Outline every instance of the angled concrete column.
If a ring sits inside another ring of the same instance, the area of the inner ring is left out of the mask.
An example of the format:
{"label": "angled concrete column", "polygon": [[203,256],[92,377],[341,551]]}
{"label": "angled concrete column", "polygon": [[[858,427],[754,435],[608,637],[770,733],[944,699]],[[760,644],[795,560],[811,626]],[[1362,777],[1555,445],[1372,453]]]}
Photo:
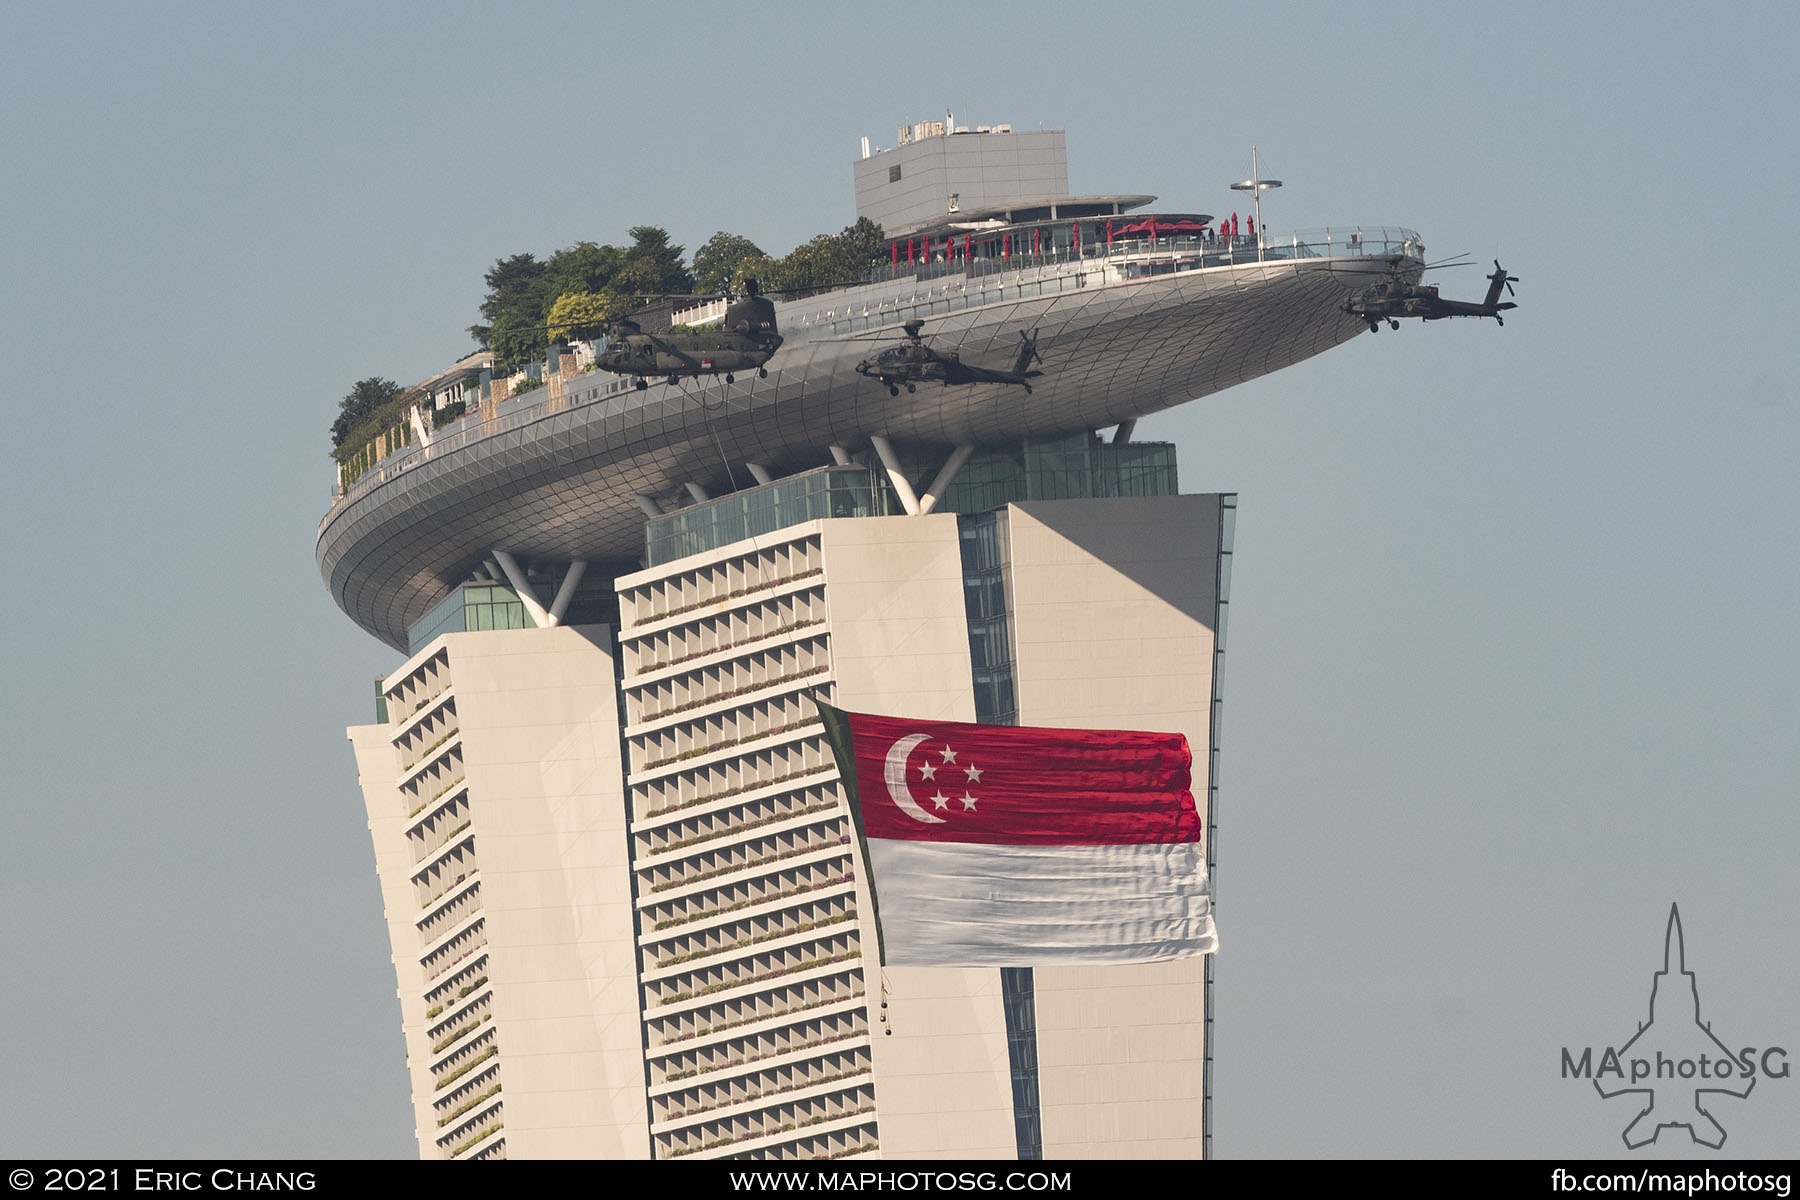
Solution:
{"label": "angled concrete column", "polygon": [[565,576],[549,611],[549,624],[554,625],[560,624],[578,584],[584,573],[587,563],[583,560],[573,560]]}
{"label": "angled concrete column", "polygon": [[919,510],[922,516],[932,511],[974,450],[974,445],[958,445],[927,489],[925,495],[920,499]]}
{"label": "angled concrete column", "polygon": [[520,599],[536,627],[544,628],[553,624],[547,612],[537,598],[523,571],[509,553],[495,548],[491,553],[504,572],[507,579]]}
{"label": "angled concrete column", "polygon": [[890,482],[899,498],[907,515],[919,516],[921,512],[918,500],[909,481],[904,476],[897,455],[888,439],[880,436],[873,436],[871,441],[887,472]]}

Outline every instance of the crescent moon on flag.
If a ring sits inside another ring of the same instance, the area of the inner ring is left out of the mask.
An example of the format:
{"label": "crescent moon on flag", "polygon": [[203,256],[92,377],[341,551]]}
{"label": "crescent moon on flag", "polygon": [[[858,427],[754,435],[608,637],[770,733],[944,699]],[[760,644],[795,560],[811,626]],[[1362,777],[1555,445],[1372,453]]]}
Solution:
{"label": "crescent moon on flag", "polygon": [[911,796],[905,778],[905,762],[913,748],[930,739],[928,734],[909,734],[897,740],[890,749],[885,760],[884,778],[891,798],[896,806],[917,822],[928,824],[945,823],[944,819],[925,812]]}

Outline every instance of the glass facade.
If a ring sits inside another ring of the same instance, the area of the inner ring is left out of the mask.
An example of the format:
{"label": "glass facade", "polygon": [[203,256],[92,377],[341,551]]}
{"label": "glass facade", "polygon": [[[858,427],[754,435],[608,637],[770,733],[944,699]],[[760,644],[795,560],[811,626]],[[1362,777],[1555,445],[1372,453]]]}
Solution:
{"label": "glass facade", "polygon": [[[1010,623],[1006,513],[988,512],[958,517],[959,537],[976,719],[982,724],[1016,725],[1018,721]],[[1041,1109],[1035,1029],[1035,986],[1032,968],[1000,968],[1014,1114],[1016,1150],[1020,1161],[1043,1158]]]}
{"label": "glass facade", "polygon": [[479,630],[528,628],[531,623],[517,594],[508,586],[501,584],[466,584],[458,587],[409,630],[409,651],[415,653],[435,638],[446,633]]}
{"label": "glass facade", "polygon": [[808,520],[831,517],[861,517],[902,511],[897,503],[890,509],[876,507],[880,503],[871,488],[869,469],[859,466],[829,466],[747,489],[648,521],[646,528],[646,564],[654,566],[753,536],[770,533]]}
{"label": "glass facade", "polygon": [[[461,584],[408,630],[409,654],[416,653],[443,633],[532,628],[533,623],[516,591],[506,583],[488,581]],[[610,588],[617,564],[593,564],[588,567],[562,618],[562,625],[617,624],[617,598]],[[533,575],[529,581],[540,602],[548,608],[568,568],[565,564],[543,576]]]}
{"label": "glass facade", "polygon": [[[1016,448],[987,448],[972,454],[945,493],[936,511],[963,514],[989,513],[1017,501],[1132,496],[1170,496],[1178,493],[1175,448],[1169,443],[1108,443],[1087,432],[1063,438],[1021,441]],[[824,467],[732,493],[646,522],[645,565],[655,566],[812,519],[888,515],[905,511],[884,470],[878,467],[855,465]],[[901,466],[917,493],[929,485],[942,463],[943,453],[901,450]]]}
{"label": "glass facade", "polygon": [[[1116,444],[1101,441],[1089,432],[1063,438],[1023,440],[1016,448],[984,449],[972,455],[945,493],[937,510],[968,514],[991,512],[1012,502],[1060,499],[1085,499],[1121,496],[1170,496],[1178,493],[1175,449],[1172,444],[1151,442]],[[929,485],[940,464],[902,452],[902,466],[917,490]],[[877,486],[890,511],[902,511],[883,472],[877,475]]]}
{"label": "glass facade", "polygon": [[1007,596],[1003,513],[990,513],[958,518],[976,719],[983,724],[1016,725],[1017,718]]}
{"label": "glass facade", "polygon": [[1014,1112],[1017,1153],[1020,1160],[1039,1160],[1043,1158],[1042,1135],[1035,1033],[1035,988],[1032,968],[1002,967],[1001,972],[1002,996],[1006,1026]]}

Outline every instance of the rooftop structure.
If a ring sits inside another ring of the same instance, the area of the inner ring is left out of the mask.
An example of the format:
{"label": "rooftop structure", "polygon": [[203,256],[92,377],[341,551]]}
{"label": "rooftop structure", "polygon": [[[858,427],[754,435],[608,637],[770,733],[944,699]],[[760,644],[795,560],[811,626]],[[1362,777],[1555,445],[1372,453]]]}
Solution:
{"label": "rooftop structure", "polygon": [[[1060,136],[911,128],[898,151],[868,152],[870,205],[893,204],[887,258],[863,285],[776,306],[784,342],[762,378],[654,383],[577,369],[573,352],[546,364],[544,384],[516,397],[475,362],[436,381],[457,388],[469,414],[440,428],[419,413],[346,472],[318,533],[317,560],[330,593],[356,622],[408,657],[380,683],[377,723],[351,729],[388,914],[421,1150],[426,1157],[615,1156],[1180,1157],[1207,1151],[1210,1044],[1208,964],[1008,970],[880,969],[845,808],[809,695],[849,708],[943,720],[1182,731],[1190,741],[1211,863],[1219,694],[1234,498],[1178,494],[1173,447],[1132,441],[1135,420],[1325,351],[1364,330],[1341,305],[1355,287],[1423,269],[1419,236],[1394,228],[1244,237],[1196,212],[1143,212],[1151,196],[1067,197]],[[901,339],[912,321],[935,348],[1000,368],[1035,336],[1041,373],[1020,381],[888,388],[854,368]],[[933,216],[920,196],[947,186],[971,208]],[[912,197],[883,190],[923,174],[931,185]],[[1023,164],[1052,147],[1041,177]]]}

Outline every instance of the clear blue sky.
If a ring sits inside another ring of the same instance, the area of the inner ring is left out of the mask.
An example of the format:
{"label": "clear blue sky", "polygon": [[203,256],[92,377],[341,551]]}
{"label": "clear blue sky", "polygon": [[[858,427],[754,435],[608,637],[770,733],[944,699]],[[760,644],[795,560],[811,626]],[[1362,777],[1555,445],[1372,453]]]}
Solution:
{"label": "clear blue sky", "polygon": [[[1229,213],[1253,143],[1283,188],[1264,203],[1270,229],[1398,222],[1422,230],[1434,256],[1499,257],[1520,279],[1514,318],[1387,331],[1139,426],[1180,443],[1185,488],[1240,493],[1226,685],[1218,887],[1216,1130],[1220,1156],[1614,1154],[1634,1105],[1557,1076],[1560,1047],[1623,1041],[1645,1016],[1669,902],[1680,902],[1705,1015],[1729,1045],[1799,1045],[1800,647],[1794,248],[1800,11],[1789,5],[996,5],[910,4],[467,5],[9,4],[0,57],[0,337],[7,381],[0,511],[11,581],[0,669],[1,1152],[37,1156],[412,1156],[414,1149],[394,981],[346,725],[370,719],[372,683],[396,658],[332,607],[311,558],[330,488],[327,424],[357,378],[421,379],[463,353],[491,262],[660,223],[689,249],[728,229],[776,253],[854,219],[850,166],[863,134],[890,146],[899,123],[934,116],[1066,130],[1074,189],[1156,193],[1171,207]],[[1733,1154],[1793,1154],[1800,1145],[1800,1077],[1715,1103]],[[1479,270],[1442,272],[1446,294],[1480,294]]]}

